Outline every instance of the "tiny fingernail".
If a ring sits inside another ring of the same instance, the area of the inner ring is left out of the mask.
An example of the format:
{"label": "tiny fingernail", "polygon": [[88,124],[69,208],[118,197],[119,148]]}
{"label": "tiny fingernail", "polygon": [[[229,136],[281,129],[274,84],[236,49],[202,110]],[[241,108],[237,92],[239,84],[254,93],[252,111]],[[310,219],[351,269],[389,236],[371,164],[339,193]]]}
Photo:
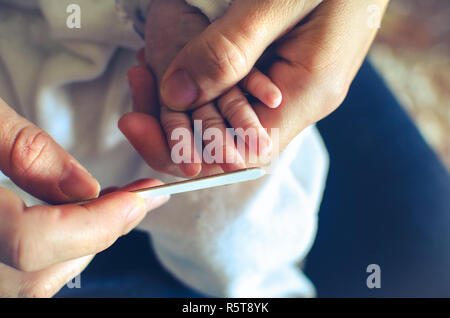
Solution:
{"label": "tiny fingernail", "polygon": [[89,199],[95,197],[98,193],[100,187],[98,183],[84,168],[77,164],[71,163],[68,168],[66,168],[61,177],[59,182],[59,186],[61,190],[68,198],[72,200],[76,200]]}
{"label": "tiny fingernail", "polygon": [[268,106],[271,108],[276,108],[280,106],[282,102],[282,96],[280,92],[279,91],[275,91],[271,93],[270,93],[268,97],[267,96],[268,102]]}
{"label": "tiny fingernail", "polygon": [[180,169],[185,175],[187,177],[191,178],[197,176],[201,171],[201,164],[183,163],[181,164],[180,165]]}
{"label": "tiny fingernail", "polygon": [[162,95],[165,103],[169,106],[175,107],[177,108],[190,106],[194,101],[198,99],[199,95],[199,89],[197,85],[188,73],[184,69],[179,69],[172,74],[163,84],[162,91]]}

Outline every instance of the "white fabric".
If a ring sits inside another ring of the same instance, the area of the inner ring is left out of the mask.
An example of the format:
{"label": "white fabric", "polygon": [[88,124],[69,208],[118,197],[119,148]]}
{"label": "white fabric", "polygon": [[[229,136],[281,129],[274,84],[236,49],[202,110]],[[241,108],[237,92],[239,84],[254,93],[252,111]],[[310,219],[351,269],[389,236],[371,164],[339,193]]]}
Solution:
{"label": "white fabric", "polygon": [[208,0],[186,0],[187,3],[198,8],[212,21],[213,21],[222,15],[228,7],[231,4],[232,0],[212,0],[214,1]]}
{"label": "white fabric", "polygon": [[[117,8],[119,14],[127,23],[132,22],[135,29],[142,38],[145,28],[145,18],[151,5],[153,0],[116,0]],[[214,21],[223,14],[232,2],[232,0],[185,0],[189,5],[197,7],[199,9],[208,17],[210,21]]]}
{"label": "white fabric", "polygon": [[[125,73],[134,62],[135,50],[143,45],[142,40],[133,30],[132,24],[124,20],[110,0],[32,0],[26,1],[0,0],[0,96],[20,113],[47,131],[85,166],[100,182],[102,186],[121,185],[138,178],[156,177],[166,181],[174,181],[172,177],[162,176],[148,168],[116,128],[119,116],[130,110],[131,103]],[[297,137],[283,153],[272,174],[259,181],[174,196],[167,205],[149,214],[139,227],[151,233],[155,250],[162,264],[178,278],[197,290],[214,296],[237,297],[277,297],[292,296],[309,297],[314,295],[314,288],[298,266],[310,249],[316,232],[317,214],[327,172],[328,156],[316,128],[310,127]],[[82,11],[82,29],[68,29],[65,24],[66,6],[73,3],[80,4]],[[17,192],[30,204],[39,202],[25,194],[0,173],[0,184]]]}

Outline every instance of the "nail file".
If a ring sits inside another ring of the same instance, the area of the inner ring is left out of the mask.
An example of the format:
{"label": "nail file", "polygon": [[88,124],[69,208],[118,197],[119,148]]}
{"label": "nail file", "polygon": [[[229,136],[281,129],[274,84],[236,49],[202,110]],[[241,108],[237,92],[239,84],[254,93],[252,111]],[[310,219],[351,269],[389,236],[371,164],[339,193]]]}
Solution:
{"label": "nail file", "polygon": [[[250,168],[232,172],[183,181],[142,189],[131,191],[130,192],[138,194],[145,199],[188,192],[222,186],[238,183],[259,179],[265,175],[265,170],[258,168]],[[89,201],[78,202],[75,204],[83,204],[92,200],[87,200]]]}

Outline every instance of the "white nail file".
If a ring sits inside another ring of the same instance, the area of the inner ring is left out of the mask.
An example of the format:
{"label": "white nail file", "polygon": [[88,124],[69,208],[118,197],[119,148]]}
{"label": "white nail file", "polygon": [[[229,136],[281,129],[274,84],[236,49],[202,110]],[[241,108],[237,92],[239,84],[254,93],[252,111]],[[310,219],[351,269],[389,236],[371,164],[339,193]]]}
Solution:
{"label": "white nail file", "polygon": [[215,175],[173,183],[140,190],[132,191],[133,193],[137,193],[144,199],[169,195],[216,187],[254,180],[259,178],[265,175],[265,170],[258,168],[251,168],[249,169],[239,170],[234,172]]}
{"label": "white nail file", "polygon": [[[243,182],[259,179],[265,175],[265,170],[258,168],[250,168],[227,173],[215,175],[194,179],[147,188],[131,191],[132,193],[136,193],[145,199],[194,191],[199,190],[233,184]],[[79,202],[76,204],[83,204],[90,201],[84,201],[83,202]]]}

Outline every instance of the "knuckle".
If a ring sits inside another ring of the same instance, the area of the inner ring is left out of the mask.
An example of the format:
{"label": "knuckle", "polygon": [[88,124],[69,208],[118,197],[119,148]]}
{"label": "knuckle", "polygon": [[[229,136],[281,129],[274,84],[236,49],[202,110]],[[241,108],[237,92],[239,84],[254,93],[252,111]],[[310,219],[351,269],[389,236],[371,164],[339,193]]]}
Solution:
{"label": "knuckle", "polygon": [[17,234],[14,240],[14,247],[11,252],[13,253],[11,257],[12,261],[12,265],[17,269],[26,272],[31,272],[37,269],[37,259],[33,256],[34,247],[34,243],[30,240],[26,236],[22,234]]}
{"label": "knuckle", "polygon": [[217,111],[217,110],[213,108],[209,105],[206,105],[196,110],[193,114],[193,118],[196,120],[201,120],[202,124],[203,131],[204,131],[210,128],[222,128],[225,124],[222,117],[220,115]]}
{"label": "knuckle", "polygon": [[249,59],[241,45],[237,44],[237,41],[232,39],[232,37],[219,32],[213,36],[204,38],[204,44],[207,54],[207,59],[210,68],[212,79],[218,82],[227,84],[236,82],[242,79],[248,71]]}
{"label": "knuckle", "polygon": [[245,130],[249,128],[255,127],[255,123],[254,118],[247,113],[248,107],[249,106],[247,98],[244,96],[237,96],[239,97],[230,98],[229,100],[225,100],[223,105],[221,109],[223,115],[227,120],[228,122],[232,123],[233,128],[236,129],[241,128]]}
{"label": "knuckle", "polygon": [[242,113],[247,105],[249,103],[248,102],[245,96],[241,96],[233,98],[222,100],[221,110],[224,117],[230,122],[236,122],[237,119],[242,119]]}
{"label": "knuckle", "polygon": [[213,116],[209,117],[207,117],[203,119],[203,129],[206,130],[212,128],[219,128],[223,126],[224,124],[223,120],[219,117]]}
{"label": "knuckle", "polygon": [[190,121],[185,117],[186,115],[182,113],[172,112],[174,113],[171,113],[161,117],[161,122],[164,129],[166,133],[170,135],[175,129],[185,127],[189,127],[190,123]]}
{"label": "knuckle", "polygon": [[47,150],[52,141],[50,136],[43,131],[31,125],[30,125],[20,129],[16,136],[11,149],[10,162],[13,171],[27,176],[31,176],[43,166],[47,161],[51,159],[47,154],[46,150]]}

